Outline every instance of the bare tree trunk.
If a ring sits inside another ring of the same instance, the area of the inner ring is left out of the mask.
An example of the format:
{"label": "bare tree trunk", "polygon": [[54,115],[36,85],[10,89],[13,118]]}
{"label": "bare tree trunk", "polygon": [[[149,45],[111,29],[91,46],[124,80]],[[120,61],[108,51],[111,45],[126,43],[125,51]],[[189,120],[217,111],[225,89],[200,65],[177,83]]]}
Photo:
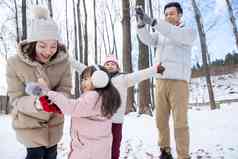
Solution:
{"label": "bare tree trunk", "polygon": [[26,9],[26,0],[22,0],[22,36],[21,40],[25,40],[27,37],[27,24]]}
{"label": "bare tree trunk", "polygon": [[[123,66],[125,72],[132,72],[131,47],[131,31],[130,14],[130,2],[127,0],[122,0],[122,9],[123,17],[122,21],[123,35]],[[135,107],[134,106],[134,87],[132,87],[128,89],[127,103],[127,107],[126,112],[127,113],[134,111],[136,111]]]}
{"label": "bare tree trunk", "polygon": [[[155,102],[154,87],[154,80],[152,77],[151,82],[151,88],[150,86],[151,90],[150,88],[151,96],[151,109],[154,110],[155,108]],[[155,51],[159,49],[153,48],[153,50],[152,52],[152,48],[150,48],[149,50],[150,62],[152,66],[153,62],[153,52],[154,50],[154,54],[157,52]],[[153,11],[152,2],[153,1],[149,0],[149,5],[150,15],[153,19],[154,15],[153,17]],[[152,31],[155,31],[153,28]]]}
{"label": "bare tree trunk", "polygon": [[19,29],[18,16],[18,11],[17,4],[16,0],[14,0],[15,13],[15,17],[16,29],[16,40],[18,44],[20,42]]}
{"label": "bare tree trunk", "polygon": [[36,5],[40,4],[39,3],[38,0],[36,0]]}
{"label": "bare tree trunk", "polygon": [[[150,108],[150,81],[148,80],[146,80],[139,83],[139,114],[147,114],[152,115],[152,112]],[[139,70],[144,69],[149,67],[149,53],[148,46],[144,45],[138,38],[139,46],[139,60],[138,62]],[[136,0],[136,5],[141,5],[144,9],[145,4],[144,0]]]}
{"label": "bare tree trunk", "polygon": [[48,8],[50,13],[50,17],[53,18],[53,14],[52,5],[52,0],[48,0]]}
{"label": "bare tree trunk", "polygon": [[94,39],[94,43],[95,53],[95,58],[94,56],[95,59],[94,60],[96,65],[98,62],[98,57],[97,53],[98,55],[97,50],[97,18],[96,14],[97,16],[96,11],[96,4],[95,0],[93,0],[93,4],[94,16],[94,37],[95,35]]}
{"label": "bare tree trunk", "polygon": [[107,8],[109,15],[111,25],[113,38],[113,47],[112,52],[113,54],[115,50],[115,54],[118,59],[117,46],[116,46],[115,31],[114,24],[112,20],[112,16],[109,8],[107,5]]}
{"label": "bare tree trunk", "polygon": [[211,82],[210,72],[207,61],[208,50],[207,48],[206,35],[204,31],[203,22],[202,24],[201,14],[199,8],[198,8],[196,3],[195,0],[192,0],[192,5],[194,10],[196,22],[197,22],[197,26],[199,34],[200,42],[201,43],[202,57],[204,68],[206,72],[206,79],[208,90],[210,102],[210,105],[211,109],[216,109],[216,104],[214,98],[213,90]]}
{"label": "bare tree trunk", "polygon": [[7,45],[4,38],[1,36],[0,35],[0,40],[2,43],[4,50],[5,54],[4,52],[4,55],[6,62],[8,57],[8,52]]}
{"label": "bare tree trunk", "polygon": [[[153,14],[152,1],[151,0],[147,1],[149,2],[149,5],[150,17],[154,18],[152,17],[154,17]],[[153,33],[155,31],[153,27],[152,29]]]}
{"label": "bare tree trunk", "polygon": [[88,29],[87,24],[87,12],[85,0],[83,0],[84,13],[85,17],[84,30],[84,45],[85,43],[84,48],[84,64],[87,65],[88,65],[88,34],[87,27]]}
{"label": "bare tree trunk", "polygon": [[[150,107],[151,103],[150,98],[150,81],[149,79],[144,81],[143,80],[140,84],[139,82],[139,114],[148,114],[152,116],[152,112]],[[139,59],[138,63],[139,61],[138,67],[139,65],[139,70],[144,69],[149,67],[149,54],[148,47],[142,43],[140,41],[139,44]]]}
{"label": "bare tree trunk", "polygon": [[236,19],[233,13],[233,10],[231,4],[229,0],[225,0],[228,8],[229,16],[233,29],[234,36],[235,38],[236,44],[237,50],[238,48],[238,32],[236,24]]}
{"label": "bare tree trunk", "polygon": [[102,48],[100,46],[99,51],[99,63],[102,63],[101,58],[102,60],[102,55],[101,57],[102,53]]}
{"label": "bare tree trunk", "polygon": [[[75,5],[75,1],[73,0],[73,8],[74,24],[74,34],[75,40],[74,38],[75,43],[75,47],[74,51],[75,55],[75,59],[78,60],[78,45],[77,30],[77,25],[76,16]],[[80,94],[80,92],[79,87],[80,89],[79,82],[80,84],[79,79],[79,75],[77,71],[75,71],[75,82],[74,80],[75,84],[75,91],[74,89],[75,93],[75,98],[78,98]]]}
{"label": "bare tree trunk", "polygon": [[8,114],[10,113],[13,108],[12,107],[9,102],[9,97],[7,92],[6,97],[6,108],[7,108],[5,113]]}
{"label": "bare tree trunk", "polygon": [[105,12],[104,13],[104,18],[105,20],[104,21],[106,33],[108,44],[109,49],[108,47],[109,52],[107,52],[111,54],[112,52],[111,51],[110,40],[108,31],[107,20]]}
{"label": "bare tree trunk", "polygon": [[77,24],[76,15],[77,17],[76,13],[75,4],[75,0],[72,0],[73,4],[73,11],[74,25],[74,35],[75,49],[74,48],[75,52],[75,59],[78,60],[78,45],[77,30]]}
{"label": "bare tree trunk", "polygon": [[82,64],[83,62],[83,46],[82,33],[82,29],[81,25],[82,27],[81,20],[81,15],[80,2],[82,1],[78,0],[77,7],[77,11],[78,15],[77,13],[78,17],[78,38],[79,52],[79,59]]}
{"label": "bare tree trunk", "polygon": [[66,15],[65,19],[66,21],[65,20],[66,27],[66,45],[68,50],[69,48],[69,33],[68,28],[69,30],[68,25],[68,5],[67,0],[65,2],[66,7],[65,5],[65,7],[66,11],[65,9]]}
{"label": "bare tree trunk", "polygon": [[103,43],[105,55],[106,54],[108,53],[105,39],[104,34],[104,28],[103,26],[103,31],[101,32]]}

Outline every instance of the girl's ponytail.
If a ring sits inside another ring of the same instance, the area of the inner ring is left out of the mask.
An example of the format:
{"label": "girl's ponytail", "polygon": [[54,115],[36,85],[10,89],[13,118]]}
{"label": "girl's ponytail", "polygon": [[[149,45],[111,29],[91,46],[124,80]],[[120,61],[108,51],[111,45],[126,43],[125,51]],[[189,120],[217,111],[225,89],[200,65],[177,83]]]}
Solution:
{"label": "girl's ponytail", "polygon": [[104,117],[105,116],[109,118],[113,116],[113,114],[117,111],[121,104],[121,100],[120,95],[118,91],[110,81],[106,88],[95,89],[99,92],[99,93],[102,98],[102,106],[101,110]]}

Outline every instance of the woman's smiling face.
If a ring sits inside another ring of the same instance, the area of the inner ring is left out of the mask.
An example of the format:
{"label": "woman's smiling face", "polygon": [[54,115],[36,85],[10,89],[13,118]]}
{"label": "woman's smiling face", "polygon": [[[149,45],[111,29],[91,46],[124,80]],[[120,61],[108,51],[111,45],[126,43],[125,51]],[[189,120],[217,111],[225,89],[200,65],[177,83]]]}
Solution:
{"label": "woman's smiling face", "polygon": [[57,40],[46,40],[44,41],[38,41],[36,44],[36,60],[42,63],[47,63],[50,59],[57,51],[57,44],[58,46]]}

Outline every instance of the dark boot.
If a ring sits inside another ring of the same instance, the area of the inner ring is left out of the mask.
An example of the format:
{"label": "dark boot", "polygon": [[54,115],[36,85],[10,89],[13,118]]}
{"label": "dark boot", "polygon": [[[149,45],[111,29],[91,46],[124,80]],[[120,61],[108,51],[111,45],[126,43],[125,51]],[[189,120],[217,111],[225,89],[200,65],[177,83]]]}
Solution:
{"label": "dark boot", "polygon": [[173,159],[172,155],[170,151],[170,148],[168,147],[164,148],[160,148],[161,154],[159,159]]}

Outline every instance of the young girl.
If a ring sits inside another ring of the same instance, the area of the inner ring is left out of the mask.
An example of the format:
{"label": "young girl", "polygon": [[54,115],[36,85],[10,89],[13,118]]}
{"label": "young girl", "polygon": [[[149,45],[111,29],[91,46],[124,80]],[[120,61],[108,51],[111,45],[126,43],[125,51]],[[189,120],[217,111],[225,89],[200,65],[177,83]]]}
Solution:
{"label": "young girl", "polygon": [[[71,151],[69,155],[70,159],[111,159],[112,134],[111,129],[112,122],[111,118],[116,111],[119,107],[121,102],[119,93],[115,87],[111,83],[109,78],[106,73],[107,78],[102,79],[103,75],[99,74],[100,78],[94,76],[100,71],[94,66],[89,66],[82,72],[81,77],[81,89],[83,93],[78,99],[69,99],[60,93],[49,91],[46,93],[48,97],[51,102],[56,104],[61,110],[65,114],[72,116],[71,131],[71,136],[72,140],[71,145]],[[105,74],[106,70],[100,65],[100,68]]]}

